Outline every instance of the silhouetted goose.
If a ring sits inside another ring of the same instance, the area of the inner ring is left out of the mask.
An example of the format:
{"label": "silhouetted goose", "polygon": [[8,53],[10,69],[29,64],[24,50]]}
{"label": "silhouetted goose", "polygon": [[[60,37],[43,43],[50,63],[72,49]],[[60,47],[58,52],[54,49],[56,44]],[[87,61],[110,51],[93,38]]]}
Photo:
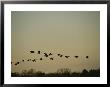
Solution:
{"label": "silhouetted goose", "polygon": [[53,54],[51,53],[50,53],[49,56]]}
{"label": "silhouetted goose", "polygon": [[39,59],[42,60],[42,58]]}
{"label": "silhouetted goose", "polygon": [[11,64],[13,63],[12,61]]}
{"label": "silhouetted goose", "polygon": [[50,60],[53,60],[53,58],[50,58]]}
{"label": "silhouetted goose", "polygon": [[31,61],[29,59],[26,61]]}
{"label": "silhouetted goose", "polygon": [[20,62],[17,62],[18,65]]}
{"label": "silhouetted goose", "polygon": [[43,56],[48,57],[47,53],[43,53],[46,55]]}
{"label": "silhouetted goose", "polygon": [[65,56],[67,58],[71,56]]}
{"label": "silhouetted goose", "polygon": [[17,63],[14,64],[17,65],[21,62],[17,62]]}
{"label": "silhouetted goose", "polygon": [[40,51],[38,51],[38,54],[40,54]]}
{"label": "silhouetted goose", "polygon": [[18,63],[13,64],[16,66],[17,64]]}
{"label": "silhouetted goose", "polygon": [[30,53],[35,53],[35,51],[30,51]]}
{"label": "silhouetted goose", "polygon": [[87,60],[89,57],[90,56],[86,56]]}
{"label": "silhouetted goose", "polygon": [[59,56],[60,56],[60,54],[56,54]]}
{"label": "silhouetted goose", "polygon": [[61,58],[63,55],[60,55]]}
{"label": "silhouetted goose", "polygon": [[78,56],[75,56],[75,58],[78,58]]}
{"label": "silhouetted goose", "polygon": [[24,60],[21,61],[24,62]]}
{"label": "silhouetted goose", "polygon": [[34,59],[31,61],[36,62],[36,60]]}

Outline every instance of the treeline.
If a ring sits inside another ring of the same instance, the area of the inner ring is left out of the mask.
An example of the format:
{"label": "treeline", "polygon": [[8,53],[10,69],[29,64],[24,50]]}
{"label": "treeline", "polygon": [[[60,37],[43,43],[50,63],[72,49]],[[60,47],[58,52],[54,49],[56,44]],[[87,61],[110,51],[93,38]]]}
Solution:
{"label": "treeline", "polygon": [[92,69],[88,71],[85,69],[81,72],[71,72],[71,70],[67,68],[65,68],[57,70],[57,72],[51,73],[45,73],[41,71],[37,71],[37,72],[33,69],[31,69],[27,71],[28,70],[23,70],[22,73],[18,73],[18,72],[11,73],[11,76],[14,77],[100,77],[100,69],[94,70],[96,69]]}

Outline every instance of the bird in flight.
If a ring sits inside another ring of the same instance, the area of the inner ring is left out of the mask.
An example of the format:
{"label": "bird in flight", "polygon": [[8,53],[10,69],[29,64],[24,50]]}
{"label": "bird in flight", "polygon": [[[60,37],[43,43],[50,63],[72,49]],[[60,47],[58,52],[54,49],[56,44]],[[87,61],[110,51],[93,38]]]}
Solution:
{"label": "bird in flight", "polygon": [[51,60],[53,60],[52,56],[50,59]]}
{"label": "bird in flight", "polygon": [[65,56],[67,58],[71,56]]}
{"label": "bird in flight", "polygon": [[53,54],[51,53],[50,53],[49,56]]}
{"label": "bird in flight", "polygon": [[46,55],[43,56],[48,57],[47,53],[43,53]]}
{"label": "bird in flight", "polygon": [[38,54],[40,54],[40,51],[38,51]]}
{"label": "bird in flight", "polygon": [[78,58],[78,56],[75,56],[75,58]]}
{"label": "bird in flight", "polygon": [[35,51],[30,51],[30,53],[35,53]]}
{"label": "bird in flight", "polygon": [[90,56],[86,56],[87,60],[89,57]]}
{"label": "bird in flight", "polygon": [[39,59],[42,60],[42,58]]}

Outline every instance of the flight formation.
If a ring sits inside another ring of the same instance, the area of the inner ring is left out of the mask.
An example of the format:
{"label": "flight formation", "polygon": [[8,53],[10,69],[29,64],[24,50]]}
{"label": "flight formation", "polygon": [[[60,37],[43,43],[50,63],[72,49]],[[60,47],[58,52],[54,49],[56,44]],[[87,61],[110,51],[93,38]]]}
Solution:
{"label": "flight formation", "polygon": [[[53,60],[56,59],[52,56],[55,54],[51,53],[46,53],[39,51],[37,51],[38,56],[39,55],[43,54],[44,57],[41,57],[38,59],[39,58],[30,59],[32,58],[28,59],[22,59],[21,61],[15,62],[11,61],[13,62],[10,63],[16,66],[20,64],[22,62],[27,62],[31,61],[32,62],[37,62],[35,61],[40,60],[42,61],[45,56],[45,58],[49,58],[49,60]],[[60,54],[56,54],[58,57],[63,58],[61,57],[67,58],[67,59],[71,57],[72,56],[66,55],[65,55],[58,53]],[[36,52],[32,50],[31,49],[30,54],[35,54]],[[76,56],[73,57],[77,59],[78,57],[80,57],[76,55]],[[83,57],[87,59],[90,57],[88,56]]]}

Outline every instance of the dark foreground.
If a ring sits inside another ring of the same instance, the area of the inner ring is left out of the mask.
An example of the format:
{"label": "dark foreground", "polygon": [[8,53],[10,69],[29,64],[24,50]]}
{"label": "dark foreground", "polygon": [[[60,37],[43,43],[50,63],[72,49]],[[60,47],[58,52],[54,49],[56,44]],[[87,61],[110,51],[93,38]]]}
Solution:
{"label": "dark foreground", "polygon": [[54,73],[46,73],[39,71],[36,72],[32,69],[28,70],[30,71],[25,70],[21,73],[16,73],[18,72],[11,73],[11,76],[14,77],[100,77],[100,69],[95,70],[93,69],[88,71],[85,69],[81,72],[71,72],[71,70],[67,69],[63,68],[65,69],[61,69]]}

